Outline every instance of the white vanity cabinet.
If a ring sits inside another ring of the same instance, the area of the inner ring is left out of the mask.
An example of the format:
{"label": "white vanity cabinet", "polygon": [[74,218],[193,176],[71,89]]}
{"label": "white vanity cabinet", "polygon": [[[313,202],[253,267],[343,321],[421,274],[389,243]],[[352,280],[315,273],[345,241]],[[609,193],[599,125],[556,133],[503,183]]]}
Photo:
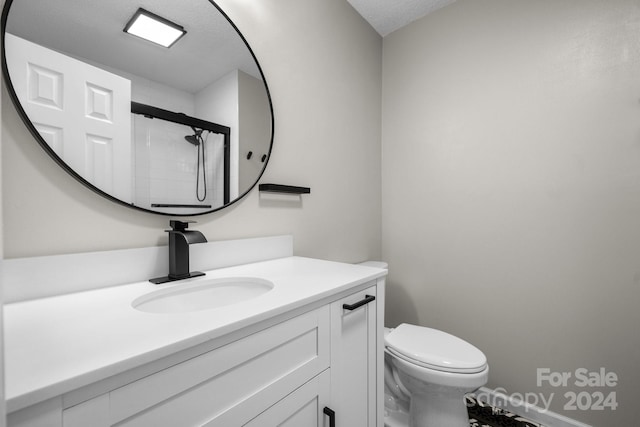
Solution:
{"label": "white vanity cabinet", "polygon": [[325,293],[293,309],[280,312],[259,322],[249,322],[241,329],[234,330],[171,355],[66,391],[62,394],[9,413],[8,427],[233,427],[237,426],[262,427],[276,426],[309,427],[383,427],[383,331],[384,277]]}
{"label": "white vanity cabinet", "polygon": [[325,306],[216,349],[119,388],[63,411],[63,427],[104,427],[116,425],[120,427],[177,427],[196,426],[219,427],[242,426],[327,369],[330,362],[329,308]]}

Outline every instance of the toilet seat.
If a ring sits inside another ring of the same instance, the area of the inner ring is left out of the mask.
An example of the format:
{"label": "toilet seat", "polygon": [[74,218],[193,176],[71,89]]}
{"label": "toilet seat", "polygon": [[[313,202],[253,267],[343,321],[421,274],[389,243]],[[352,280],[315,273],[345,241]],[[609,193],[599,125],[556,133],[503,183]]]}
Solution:
{"label": "toilet seat", "polygon": [[408,324],[402,324],[385,335],[386,350],[391,354],[408,362],[422,367],[439,371],[455,373],[465,373],[469,374],[482,372],[487,367],[487,360],[484,354],[474,346],[459,338],[444,332],[434,329]]}

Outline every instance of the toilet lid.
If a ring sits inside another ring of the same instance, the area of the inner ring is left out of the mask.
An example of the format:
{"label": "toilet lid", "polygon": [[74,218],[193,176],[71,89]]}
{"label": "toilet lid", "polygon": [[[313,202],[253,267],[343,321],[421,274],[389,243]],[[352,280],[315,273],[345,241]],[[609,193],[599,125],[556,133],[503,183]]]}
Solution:
{"label": "toilet lid", "polygon": [[408,324],[401,324],[385,336],[385,344],[390,352],[397,356],[417,365],[445,372],[472,373],[480,372],[486,368],[487,362],[485,355],[478,349],[464,340],[444,332],[434,329]]}

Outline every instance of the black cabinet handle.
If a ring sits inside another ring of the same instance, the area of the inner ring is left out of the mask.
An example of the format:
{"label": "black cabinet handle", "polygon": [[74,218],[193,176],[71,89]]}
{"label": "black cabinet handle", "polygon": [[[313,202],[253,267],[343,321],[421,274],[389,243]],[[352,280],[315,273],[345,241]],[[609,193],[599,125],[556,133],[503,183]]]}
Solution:
{"label": "black cabinet handle", "polygon": [[329,417],[329,427],[335,427],[335,411],[334,411],[328,407],[324,407],[323,412],[323,413]]}
{"label": "black cabinet handle", "polygon": [[343,304],[343,309],[350,310],[354,310],[375,300],[375,296],[369,295],[365,295],[364,299],[353,304]]}

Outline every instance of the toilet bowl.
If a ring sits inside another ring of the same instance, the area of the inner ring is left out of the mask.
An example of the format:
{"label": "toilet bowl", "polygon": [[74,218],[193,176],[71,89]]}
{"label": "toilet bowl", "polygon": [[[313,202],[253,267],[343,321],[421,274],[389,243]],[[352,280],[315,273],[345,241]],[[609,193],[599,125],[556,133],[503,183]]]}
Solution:
{"label": "toilet bowl", "polygon": [[438,330],[409,324],[401,324],[397,328],[385,330],[385,427],[469,427],[469,422],[464,395],[476,390],[487,382],[489,369],[485,355],[478,349],[460,338]]}
{"label": "toilet bowl", "polygon": [[[486,357],[481,351],[469,343],[455,336],[439,330],[408,324],[402,324],[394,329],[385,329],[385,398],[384,419],[386,427],[469,427],[469,420],[464,396],[487,383],[489,370]],[[380,268],[387,269],[386,262],[369,261],[360,264]]]}

